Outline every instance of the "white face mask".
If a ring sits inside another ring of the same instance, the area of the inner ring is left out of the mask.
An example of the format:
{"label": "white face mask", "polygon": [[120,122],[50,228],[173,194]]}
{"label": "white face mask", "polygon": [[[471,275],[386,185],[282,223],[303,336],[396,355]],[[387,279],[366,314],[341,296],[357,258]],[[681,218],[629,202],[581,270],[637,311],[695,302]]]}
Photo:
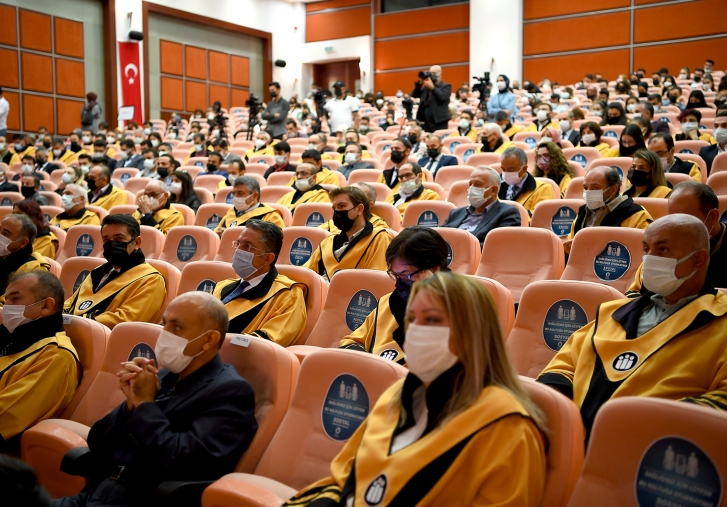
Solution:
{"label": "white face mask", "polygon": [[74,203],[75,196],[69,194],[65,194],[61,196],[62,202],[62,207],[67,211],[74,207],[77,203]]}
{"label": "white face mask", "polygon": [[523,179],[519,175],[519,171],[515,172],[504,172],[503,170],[502,174],[503,180],[507,185],[512,186],[518,184]]}
{"label": "white face mask", "polygon": [[204,148],[202,144],[194,144],[194,148],[195,152],[199,152],[203,151],[203,147]]}
{"label": "white face mask", "polygon": [[665,168],[669,165],[668,158],[661,158],[660,156],[661,165],[662,163],[662,168],[667,169]]}
{"label": "white face mask", "polygon": [[538,110],[537,114],[537,118],[540,123],[545,122],[549,117],[549,113],[546,111],[542,110]]}
{"label": "white face mask", "polygon": [[253,253],[237,249],[234,254],[232,263],[232,267],[235,273],[243,279],[248,278],[259,269],[253,266],[252,262],[255,256]]}
{"label": "white face mask", "polygon": [[468,188],[468,200],[471,206],[475,208],[478,208],[484,205],[488,201],[484,197],[484,193],[488,191],[491,187],[484,188],[480,187],[475,187],[471,185]]}
{"label": "white face mask", "polygon": [[267,145],[266,141],[262,139],[257,139],[255,142],[255,144],[256,148],[261,149]]}
{"label": "white face mask", "polygon": [[499,91],[502,91],[506,89],[506,83],[503,81],[498,81],[497,83],[497,87]]}
{"label": "white face mask", "polygon": [[121,150],[120,153],[122,158],[128,158],[129,154],[130,153],[126,150]]}
{"label": "white face mask", "polygon": [[251,205],[247,202],[248,197],[234,197],[233,200],[234,206],[236,210],[240,212],[244,212],[248,210],[249,209]]}
{"label": "white face mask", "polygon": [[150,204],[152,208],[153,211],[155,211],[159,209],[160,207],[160,200],[155,197],[150,199]]}
{"label": "white face mask", "polygon": [[108,138],[107,143],[108,146],[115,145],[116,141],[116,139],[112,138]]}
{"label": "white face mask", "polygon": [[408,327],[403,347],[406,355],[408,369],[423,382],[431,382],[458,362],[459,358],[450,351],[449,346],[450,328],[442,326],[423,326],[411,323]]}
{"label": "white face mask", "polygon": [[218,130],[213,130],[212,132],[212,136],[214,137],[218,137],[220,135],[220,131]]}
{"label": "white face mask", "polygon": [[0,234],[0,257],[4,257],[12,253],[8,248],[8,246],[14,241],[5,236]]}
{"label": "white face mask", "polygon": [[460,119],[459,123],[459,127],[462,129],[468,129],[470,125],[470,123],[468,120],[464,119]]}
{"label": "white face mask", "polygon": [[601,117],[602,117],[603,113],[603,111],[599,110],[595,110],[590,113],[594,116]]}
{"label": "white face mask", "polygon": [[317,150],[317,146],[315,144],[309,143],[308,146],[308,150]]}
{"label": "white face mask", "polygon": [[83,175],[87,175],[90,171],[91,168],[90,165],[81,165],[80,167],[82,171]]}
{"label": "white face mask", "polygon": [[143,140],[143,137],[135,137],[134,139],[136,144],[140,144]]}
{"label": "white face mask", "polygon": [[173,194],[177,195],[181,194],[182,188],[182,183],[180,182],[172,182],[170,186],[170,190]]}
{"label": "white face mask", "polygon": [[149,135],[152,131],[152,129],[148,127],[144,129],[144,134]]}
{"label": "white face mask", "polygon": [[87,136],[83,136],[82,139],[82,143],[85,144],[90,144],[91,142],[91,137]]}
{"label": "white face mask", "polygon": [[406,196],[414,195],[412,194],[419,188],[419,184],[417,182],[416,178],[400,184],[400,194]]}
{"label": "white face mask", "polygon": [[284,155],[275,155],[275,158],[276,164],[281,165],[285,163],[286,161],[286,156]]}
{"label": "white face mask", "polygon": [[173,140],[175,140],[177,136],[177,134],[172,132],[168,134],[167,133],[167,138]]}
{"label": "white face mask", "polygon": [[159,151],[158,154],[160,157],[163,156],[168,155],[168,152],[166,151]]}
{"label": "white face mask", "polygon": [[194,356],[188,356],[184,354],[186,346],[204,336],[206,332],[190,341],[162,329],[157,341],[155,348],[155,354],[160,366],[168,370],[173,373],[179,373],[185,369],[191,362],[196,357],[204,353],[204,350]]}
{"label": "white face mask", "polygon": [[302,179],[299,179],[295,181],[295,185],[297,189],[301,192],[307,192],[312,186],[310,182],[310,178],[306,178]]}
{"label": "white face mask", "polygon": [[344,160],[347,165],[352,165],[356,163],[357,155],[356,153],[349,152],[344,155]]}
{"label": "white face mask", "polygon": [[560,120],[559,122],[559,126],[561,130],[561,131],[565,132],[569,131],[571,126],[571,122],[568,120]]}
{"label": "white face mask", "polygon": [[[6,144],[4,143],[0,143],[0,152],[4,152],[6,148]],[[54,151],[55,154],[55,151],[58,151],[60,155],[60,150],[55,150]]]}
{"label": "white face mask", "polygon": [[215,118],[215,114],[213,113],[209,113],[207,116],[208,120],[214,120]]}
{"label": "white face mask", "polygon": [[7,328],[10,333],[13,333],[15,329],[24,324],[32,321],[33,319],[26,318],[24,314],[26,308],[42,303],[43,299],[33,304],[25,306],[26,305],[14,305],[6,304],[3,308],[3,325]]}
{"label": "white face mask", "polygon": [[33,166],[29,164],[23,164],[21,168],[22,172],[27,175],[29,175],[33,173],[34,171],[34,166]]}
{"label": "white face mask", "polygon": [[601,208],[605,205],[604,196],[605,190],[584,190],[583,195],[583,199],[586,203],[589,209],[593,210]]}
{"label": "white face mask", "polygon": [[713,134],[715,138],[720,145],[724,145],[727,141],[727,128],[721,127],[719,127],[714,130]]}
{"label": "white face mask", "polygon": [[160,143],[159,142],[157,139],[152,139],[151,141],[152,147],[156,148],[157,147],[158,147]]}
{"label": "white face mask", "polygon": [[553,142],[553,140],[552,138],[547,136],[543,136],[542,138],[541,136],[541,140],[539,144],[544,143]]}
{"label": "white face mask", "polygon": [[592,143],[596,140],[596,138],[595,134],[584,134],[582,137],[582,143],[586,145],[590,145]]}
{"label": "white face mask", "polygon": [[633,103],[627,105],[627,111],[629,112],[633,112],[636,110],[637,104]]}
{"label": "white face mask", "polygon": [[679,260],[672,258],[647,255],[643,256],[643,268],[642,273],[644,286],[650,291],[665,297],[676,291],[683,283],[694,275],[696,271],[683,278],[677,278],[674,271],[677,265],[693,256],[695,251]]}
{"label": "white face mask", "polygon": [[685,133],[689,131],[696,130],[698,129],[698,123],[696,122],[686,122],[681,124],[682,131]]}
{"label": "white face mask", "polygon": [[152,159],[145,159],[143,164],[145,169],[152,169],[155,165],[155,161]]}

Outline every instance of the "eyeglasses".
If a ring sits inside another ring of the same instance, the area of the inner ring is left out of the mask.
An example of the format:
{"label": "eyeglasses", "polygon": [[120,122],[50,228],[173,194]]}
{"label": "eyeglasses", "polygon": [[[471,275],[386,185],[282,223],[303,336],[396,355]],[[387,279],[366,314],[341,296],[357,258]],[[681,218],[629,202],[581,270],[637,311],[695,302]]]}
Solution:
{"label": "eyeglasses", "polygon": [[243,251],[250,252],[253,250],[261,251],[263,253],[268,253],[263,249],[250,246],[252,245],[247,244],[243,244],[238,240],[233,240],[232,243],[233,248],[236,249]]}
{"label": "eyeglasses", "polygon": [[390,278],[395,281],[398,279],[412,281],[413,283],[413,277],[417,275],[423,271],[430,268],[422,268],[414,272],[407,274],[396,273],[390,269],[386,271]]}

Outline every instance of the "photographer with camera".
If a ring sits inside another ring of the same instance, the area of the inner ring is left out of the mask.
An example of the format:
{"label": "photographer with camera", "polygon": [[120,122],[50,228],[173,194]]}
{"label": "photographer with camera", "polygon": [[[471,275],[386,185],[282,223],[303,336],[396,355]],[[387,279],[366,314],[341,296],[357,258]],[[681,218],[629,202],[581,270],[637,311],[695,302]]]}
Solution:
{"label": "photographer with camera", "polygon": [[415,83],[415,87],[411,94],[411,98],[420,98],[416,119],[423,123],[425,132],[433,132],[437,130],[448,128],[448,123],[451,117],[448,105],[450,100],[451,90],[451,85],[441,81],[442,68],[439,65],[432,65],[428,72],[420,72],[418,76],[419,80]]}
{"label": "photographer with camera", "polygon": [[358,112],[359,108],[358,99],[352,96],[346,96],[344,93],[345,84],[341,81],[337,81],[334,85],[334,97],[326,102],[323,108],[327,112],[329,132],[334,133],[343,125],[347,127],[350,126],[358,130],[359,126],[359,116]]}
{"label": "photographer with camera", "polygon": [[280,86],[278,82],[272,82],[268,84],[271,97],[264,112],[260,117],[268,122],[265,130],[270,133],[273,139],[282,140],[283,136],[286,132],[286,127],[285,125],[290,107],[289,102],[280,96]]}
{"label": "photographer with camera", "polygon": [[494,119],[495,115],[500,111],[503,111],[510,116],[512,122],[514,120],[517,112],[517,108],[515,104],[516,100],[515,96],[510,87],[510,82],[508,77],[504,75],[499,75],[496,82],[496,85],[498,92],[491,95],[487,104],[487,110],[490,118]]}

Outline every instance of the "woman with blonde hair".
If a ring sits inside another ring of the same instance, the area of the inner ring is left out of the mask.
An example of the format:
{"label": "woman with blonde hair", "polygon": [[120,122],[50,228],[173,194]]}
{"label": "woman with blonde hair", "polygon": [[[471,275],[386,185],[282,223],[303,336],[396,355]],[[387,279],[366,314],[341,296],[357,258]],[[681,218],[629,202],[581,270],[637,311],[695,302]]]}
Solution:
{"label": "woman with blonde hair", "polygon": [[403,346],[410,373],[382,394],[368,416],[331,464],[332,475],[304,489],[287,502],[287,506],[406,505],[416,507],[445,505],[452,507],[504,505],[522,507],[535,507],[541,503],[545,480],[545,422],[539,410],[526,394],[507,356],[495,306],[485,288],[476,281],[463,275],[440,271],[415,283],[408,301],[405,320],[406,332]]}
{"label": "woman with blonde hair", "polygon": [[638,197],[668,198],[673,190],[668,186],[665,175],[659,156],[653,152],[645,149],[641,149],[636,152],[633,157],[632,167],[628,170],[628,179],[632,186],[623,193],[630,198]]}

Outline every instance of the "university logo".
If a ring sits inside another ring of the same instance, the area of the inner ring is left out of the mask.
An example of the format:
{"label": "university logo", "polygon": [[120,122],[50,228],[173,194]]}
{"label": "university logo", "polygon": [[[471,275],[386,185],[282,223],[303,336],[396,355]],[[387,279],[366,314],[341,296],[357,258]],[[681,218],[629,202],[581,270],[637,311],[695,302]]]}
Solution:
{"label": "university logo", "polygon": [[383,499],[387,489],[388,483],[387,478],[385,474],[381,474],[375,479],[371,483],[366,490],[364,495],[364,499],[367,505],[372,506],[379,505]]}
{"label": "university logo", "polygon": [[79,310],[85,310],[91,307],[93,303],[93,301],[91,300],[85,300],[87,301],[83,301],[79,306]]}
{"label": "university logo", "polygon": [[383,351],[379,356],[387,360],[394,361],[397,357],[399,355],[398,351],[392,349],[388,349]]}
{"label": "university logo", "polygon": [[621,354],[613,361],[612,365],[613,369],[620,372],[627,371],[635,367],[638,362],[638,354],[631,352],[627,352],[622,354]]}

